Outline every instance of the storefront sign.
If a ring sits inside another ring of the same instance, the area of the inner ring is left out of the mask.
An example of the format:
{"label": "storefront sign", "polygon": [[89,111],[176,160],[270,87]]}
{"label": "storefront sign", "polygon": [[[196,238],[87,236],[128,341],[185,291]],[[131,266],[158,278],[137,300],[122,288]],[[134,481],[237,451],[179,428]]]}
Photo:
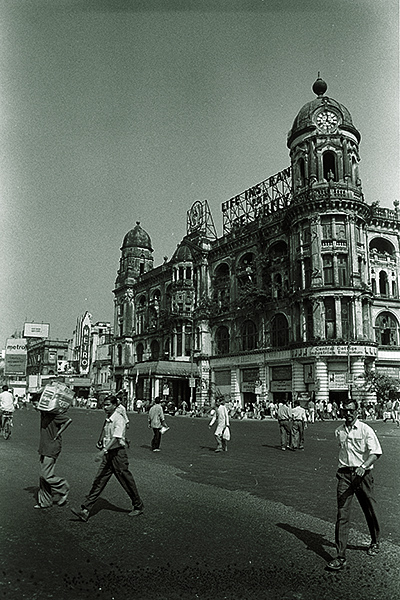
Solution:
{"label": "storefront sign", "polygon": [[270,388],[271,392],[288,392],[292,391],[292,381],[290,380],[286,381],[271,381],[270,384]]}
{"label": "storefront sign", "polygon": [[330,370],[328,378],[329,388],[331,390],[339,390],[348,389],[348,376],[346,372],[331,372]]}
{"label": "storefront sign", "polygon": [[323,345],[319,346],[314,346],[292,349],[292,358],[327,356],[368,356],[377,356],[377,348],[372,346],[344,345],[340,346],[330,345],[326,346]]}

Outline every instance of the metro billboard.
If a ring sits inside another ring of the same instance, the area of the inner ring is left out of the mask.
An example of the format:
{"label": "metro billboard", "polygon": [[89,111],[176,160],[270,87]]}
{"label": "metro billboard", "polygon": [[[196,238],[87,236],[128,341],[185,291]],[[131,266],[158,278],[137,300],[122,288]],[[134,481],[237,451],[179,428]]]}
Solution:
{"label": "metro billboard", "polygon": [[27,340],[23,338],[10,338],[6,340],[5,359],[5,375],[26,375],[27,350]]}

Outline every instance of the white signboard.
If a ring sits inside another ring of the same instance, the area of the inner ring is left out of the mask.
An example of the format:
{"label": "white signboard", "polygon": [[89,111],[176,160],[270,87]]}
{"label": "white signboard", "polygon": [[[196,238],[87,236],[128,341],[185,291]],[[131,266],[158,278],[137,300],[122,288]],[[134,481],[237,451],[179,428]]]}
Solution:
{"label": "white signboard", "polygon": [[24,326],[24,334],[23,334],[25,338],[49,338],[49,324],[43,323],[39,324],[35,323],[25,323]]}

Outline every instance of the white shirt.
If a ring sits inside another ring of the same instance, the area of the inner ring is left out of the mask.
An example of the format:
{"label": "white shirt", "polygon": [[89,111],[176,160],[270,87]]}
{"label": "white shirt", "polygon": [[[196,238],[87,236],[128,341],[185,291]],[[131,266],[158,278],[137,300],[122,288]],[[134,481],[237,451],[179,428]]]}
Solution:
{"label": "white shirt", "polygon": [[103,447],[107,445],[110,440],[114,437],[119,439],[119,446],[125,446],[125,427],[126,423],[122,415],[115,410],[110,417],[106,418],[106,422],[104,428]]}
{"label": "white shirt", "polygon": [[[380,443],[373,429],[368,425],[356,419],[350,430],[345,423],[336,429],[335,436],[339,443],[339,467],[357,467],[362,465],[371,454],[381,455],[382,451]],[[369,468],[373,468],[372,464]]]}
{"label": "white shirt", "polygon": [[8,391],[3,391],[0,395],[0,409],[3,411],[13,412],[14,410],[14,402],[13,395]]}

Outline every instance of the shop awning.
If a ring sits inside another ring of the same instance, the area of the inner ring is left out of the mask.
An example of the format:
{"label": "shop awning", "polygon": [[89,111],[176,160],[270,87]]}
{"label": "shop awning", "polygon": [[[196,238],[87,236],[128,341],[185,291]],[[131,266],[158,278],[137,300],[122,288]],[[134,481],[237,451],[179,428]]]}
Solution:
{"label": "shop awning", "polygon": [[148,377],[150,376],[175,377],[182,377],[186,378],[199,376],[197,365],[186,362],[172,361],[154,361],[150,362],[140,363],[130,368],[129,375],[136,378],[136,375]]}

